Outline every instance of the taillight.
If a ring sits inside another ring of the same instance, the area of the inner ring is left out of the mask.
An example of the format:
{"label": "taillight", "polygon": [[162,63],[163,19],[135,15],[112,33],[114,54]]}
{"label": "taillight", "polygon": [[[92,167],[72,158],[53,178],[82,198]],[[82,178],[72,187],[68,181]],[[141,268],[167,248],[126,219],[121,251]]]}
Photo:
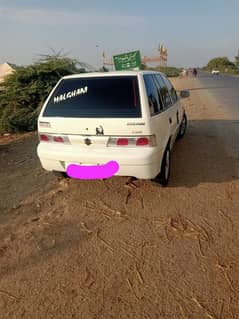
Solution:
{"label": "taillight", "polygon": [[68,136],[62,136],[50,134],[39,134],[39,140],[45,142],[62,143],[70,144],[70,142]]}
{"label": "taillight", "polygon": [[117,141],[117,145],[120,146],[126,146],[130,143],[129,142],[127,138],[119,138]]}
{"label": "taillight", "polygon": [[149,139],[145,137],[141,138],[138,138],[136,142],[136,145],[139,146],[145,146],[149,144]]}
{"label": "taillight", "polygon": [[110,137],[107,144],[108,147],[118,147],[116,146],[125,147],[138,147],[142,146],[153,147],[157,145],[155,135],[150,135],[152,136],[128,137]]}
{"label": "taillight", "polygon": [[40,141],[48,142],[50,140],[48,136],[44,134],[40,134],[39,137]]}
{"label": "taillight", "polygon": [[53,139],[54,142],[63,143],[64,143],[64,139],[62,137],[58,136],[54,136]]}

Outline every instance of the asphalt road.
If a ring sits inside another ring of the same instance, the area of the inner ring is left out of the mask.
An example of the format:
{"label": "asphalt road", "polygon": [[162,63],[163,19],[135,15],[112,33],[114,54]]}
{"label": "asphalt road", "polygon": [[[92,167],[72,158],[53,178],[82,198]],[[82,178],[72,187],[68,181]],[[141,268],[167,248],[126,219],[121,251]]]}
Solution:
{"label": "asphalt road", "polygon": [[204,72],[199,72],[198,77],[201,83],[201,89],[207,89],[211,95],[217,99],[222,106],[226,112],[230,113],[233,119],[239,120],[239,77],[219,74],[220,75],[212,75],[208,73]]}
{"label": "asphalt road", "polygon": [[[215,112],[214,121],[210,121],[210,126],[215,128],[217,131],[217,135],[221,142],[227,149],[229,155],[239,159],[239,142],[238,144],[239,136],[239,77],[221,74],[217,75],[213,75],[209,73],[205,72],[199,71],[198,76],[195,80],[192,77],[191,81],[191,85],[186,89],[197,94],[199,98],[203,96],[208,96],[208,102],[209,104],[213,103],[224,113],[225,117],[222,121]],[[238,175],[239,173],[239,164],[238,166]]]}

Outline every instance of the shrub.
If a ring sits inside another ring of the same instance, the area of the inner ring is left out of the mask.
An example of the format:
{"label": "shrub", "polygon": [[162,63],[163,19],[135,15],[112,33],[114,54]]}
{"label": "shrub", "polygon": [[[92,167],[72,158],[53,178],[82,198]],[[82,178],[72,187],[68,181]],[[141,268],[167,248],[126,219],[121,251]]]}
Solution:
{"label": "shrub", "polygon": [[17,109],[14,111],[12,111],[11,107],[7,107],[3,112],[2,116],[0,120],[0,131],[5,132],[20,132],[31,131],[36,129],[36,120],[37,114],[34,113],[36,112],[29,112],[28,108]]}
{"label": "shrub", "polygon": [[179,69],[175,67],[158,67],[155,69],[163,73],[168,77],[178,77],[180,74],[180,69]]}
{"label": "shrub", "polygon": [[69,58],[56,55],[51,56],[44,56],[34,64],[26,67],[17,67],[14,73],[7,77],[0,87],[0,133],[9,132],[15,132],[30,131],[36,129],[37,118],[42,105],[45,100],[53,88],[62,76],[80,72],[77,67],[78,61]]}
{"label": "shrub", "polygon": [[142,69],[145,70],[151,70],[158,71],[163,73],[168,77],[176,77],[180,75],[180,71],[181,71],[179,68],[166,66],[149,67],[146,65],[142,65]]}

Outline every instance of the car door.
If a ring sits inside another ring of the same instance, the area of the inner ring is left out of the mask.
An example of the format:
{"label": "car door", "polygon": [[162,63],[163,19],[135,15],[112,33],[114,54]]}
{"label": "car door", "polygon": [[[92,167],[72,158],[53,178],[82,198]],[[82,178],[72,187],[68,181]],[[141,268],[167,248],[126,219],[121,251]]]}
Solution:
{"label": "car door", "polygon": [[144,79],[147,97],[148,101],[149,113],[149,124],[152,134],[156,135],[157,142],[158,148],[159,156],[162,160],[163,153],[168,142],[171,132],[170,123],[169,125],[167,112],[165,112],[162,100],[160,93],[160,88],[158,83],[155,78],[154,74],[145,74]]}
{"label": "car door", "polygon": [[172,140],[172,145],[175,140],[177,133],[178,128],[180,124],[180,115],[178,99],[177,94],[170,81],[162,74],[157,74],[157,76],[156,76],[161,88],[161,94],[163,101],[165,109],[165,111],[168,115],[168,120],[170,125]]}
{"label": "car door", "polygon": [[180,125],[182,118],[182,110],[177,94],[175,89],[170,81],[165,75],[161,74],[160,76],[161,76],[164,82],[165,83],[171,98],[172,104],[170,107],[171,111],[172,123],[172,133],[175,139],[177,135],[178,129]]}
{"label": "car door", "polygon": [[168,129],[168,140],[171,136],[172,145],[174,141],[175,128],[176,124],[176,113],[173,107],[173,104],[171,96],[165,82],[164,83],[163,79],[160,74],[155,74],[155,79],[157,82],[159,87],[161,99],[162,99],[164,113],[165,115],[165,126],[167,123]]}

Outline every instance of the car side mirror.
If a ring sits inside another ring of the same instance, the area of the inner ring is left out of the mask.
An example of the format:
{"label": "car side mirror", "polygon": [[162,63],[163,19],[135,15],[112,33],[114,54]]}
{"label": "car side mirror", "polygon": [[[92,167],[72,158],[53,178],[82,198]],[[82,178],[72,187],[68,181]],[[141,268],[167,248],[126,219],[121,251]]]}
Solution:
{"label": "car side mirror", "polygon": [[180,97],[183,98],[188,98],[190,96],[190,92],[187,90],[184,90],[180,91]]}

